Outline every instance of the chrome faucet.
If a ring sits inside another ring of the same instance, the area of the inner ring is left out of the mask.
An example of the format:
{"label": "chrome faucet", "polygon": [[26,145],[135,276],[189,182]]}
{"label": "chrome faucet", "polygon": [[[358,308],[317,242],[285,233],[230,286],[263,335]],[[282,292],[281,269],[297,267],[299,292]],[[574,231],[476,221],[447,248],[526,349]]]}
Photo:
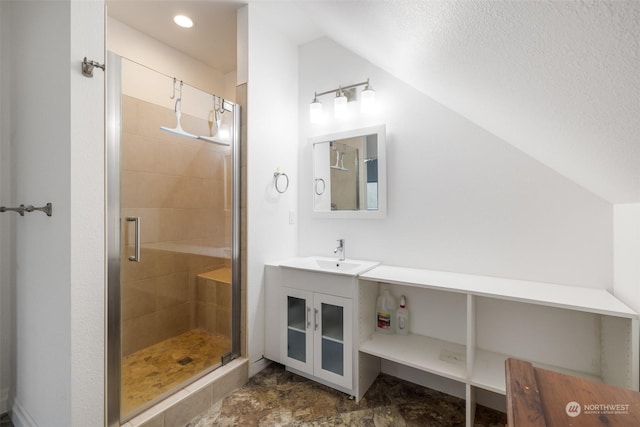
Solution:
{"label": "chrome faucet", "polygon": [[337,241],[339,245],[334,249],[334,253],[339,253],[339,261],[344,261],[345,259],[345,239],[338,239]]}

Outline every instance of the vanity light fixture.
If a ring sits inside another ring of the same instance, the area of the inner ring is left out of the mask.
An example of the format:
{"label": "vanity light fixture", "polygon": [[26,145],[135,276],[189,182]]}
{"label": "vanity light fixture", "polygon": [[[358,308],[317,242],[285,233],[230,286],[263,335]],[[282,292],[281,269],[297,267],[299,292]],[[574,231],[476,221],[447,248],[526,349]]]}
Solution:
{"label": "vanity light fixture", "polygon": [[365,86],[361,94],[362,98],[360,107],[362,114],[368,114],[375,111],[375,93],[368,79],[366,81],[346,86],[340,86],[337,88],[322,92],[314,92],[314,97],[310,105],[310,123],[320,123],[322,120],[322,105],[318,99],[321,96],[329,94],[335,94],[334,103],[334,117],[338,119],[346,118],[348,111],[348,102],[356,101],[356,87]]}
{"label": "vanity light fixture", "polygon": [[372,113],[375,109],[376,100],[375,96],[375,92],[367,80],[367,84],[361,95],[361,105],[360,105],[362,113],[367,114]]}
{"label": "vanity light fixture", "polygon": [[315,123],[313,124],[320,123],[322,120],[322,104],[318,101],[317,96],[317,94],[314,94],[314,98],[311,104],[310,105],[310,119],[311,123]]}
{"label": "vanity light fixture", "polygon": [[347,97],[340,87],[336,93],[336,96],[334,100],[334,117],[338,119],[346,118],[348,109],[348,101]]}
{"label": "vanity light fixture", "polygon": [[193,27],[194,23],[193,23],[192,19],[187,16],[183,15],[175,15],[173,19],[175,23],[179,26],[183,28],[189,28]]}

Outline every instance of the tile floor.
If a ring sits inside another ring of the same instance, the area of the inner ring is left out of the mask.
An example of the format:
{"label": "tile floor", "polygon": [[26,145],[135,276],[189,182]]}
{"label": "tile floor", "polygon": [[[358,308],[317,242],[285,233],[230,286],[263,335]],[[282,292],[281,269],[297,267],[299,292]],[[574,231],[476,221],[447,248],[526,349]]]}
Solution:
{"label": "tile floor", "polygon": [[[358,405],[344,394],[291,373],[285,371],[281,364],[273,364],[253,378],[244,386],[213,406],[208,411],[190,421],[187,427],[240,426],[244,427],[259,426],[282,426],[295,427],[310,426],[429,427],[464,426],[465,405],[463,400],[441,393],[383,374],[379,376]],[[506,414],[479,406],[476,412],[475,427],[503,427],[506,423]],[[0,427],[14,427],[6,413],[0,416]]]}
{"label": "tile floor", "polygon": [[9,417],[8,414],[4,413],[0,415],[0,427],[14,427],[14,426]]}
{"label": "tile floor", "polygon": [[[305,426],[369,426],[374,427],[391,426],[396,427],[411,426],[430,427],[465,426],[465,401],[460,399],[383,374],[379,376],[358,405],[345,394],[285,371],[282,365],[273,364],[254,377],[244,386],[211,407],[208,411],[192,420],[187,427],[234,426],[286,426],[290,427]],[[475,427],[503,427],[506,423],[506,414],[483,407],[477,406]]]}
{"label": "tile floor", "polygon": [[221,362],[221,356],[230,351],[231,345],[229,338],[216,334],[212,334],[202,329],[194,329],[131,354],[122,359],[122,395],[121,412],[125,416],[207,369]]}

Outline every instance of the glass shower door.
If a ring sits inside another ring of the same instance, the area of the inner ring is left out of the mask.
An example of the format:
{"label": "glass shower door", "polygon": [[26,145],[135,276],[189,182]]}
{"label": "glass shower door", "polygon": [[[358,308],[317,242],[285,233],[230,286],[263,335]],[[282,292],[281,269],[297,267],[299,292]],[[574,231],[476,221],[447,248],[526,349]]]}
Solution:
{"label": "glass shower door", "polygon": [[[234,269],[234,184],[234,104],[122,58],[120,105],[119,188],[119,303],[120,420],[126,420],[182,387],[221,365],[224,358],[238,352],[234,335],[239,332],[234,324]],[[178,127],[200,139],[164,131],[160,127],[174,130]],[[227,139],[226,144],[220,139],[222,132]]]}

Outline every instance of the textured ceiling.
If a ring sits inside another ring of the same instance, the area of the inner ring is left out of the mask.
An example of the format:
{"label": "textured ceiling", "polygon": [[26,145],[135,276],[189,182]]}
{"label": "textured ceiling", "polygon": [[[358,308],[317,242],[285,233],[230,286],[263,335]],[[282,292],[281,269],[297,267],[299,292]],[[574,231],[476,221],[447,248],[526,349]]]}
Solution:
{"label": "textured ceiling", "polygon": [[381,2],[341,2],[305,3],[305,8],[316,24],[334,40],[466,117],[581,185],[611,202],[640,202],[640,1],[530,1],[385,1]]}
{"label": "textured ceiling", "polygon": [[[399,0],[371,1],[327,1],[269,2],[255,0],[271,6],[273,23],[300,44],[324,34],[515,146],[596,194],[614,203],[640,202],[640,1],[472,1],[421,1]],[[219,35],[235,33],[234,10],[241,5],[237,2],[155,2],[111,0],[107,4],[138,3],[137,9],[110,10],[109,14],[225,72],[235,66],[235,43],[230,40],[232,51],[217,51],[225,42],[211,33],[177,42],[184,34],[157,24],[159,10],[166,14],[179,6],[195,8],[199,31],[205,28]]]}

